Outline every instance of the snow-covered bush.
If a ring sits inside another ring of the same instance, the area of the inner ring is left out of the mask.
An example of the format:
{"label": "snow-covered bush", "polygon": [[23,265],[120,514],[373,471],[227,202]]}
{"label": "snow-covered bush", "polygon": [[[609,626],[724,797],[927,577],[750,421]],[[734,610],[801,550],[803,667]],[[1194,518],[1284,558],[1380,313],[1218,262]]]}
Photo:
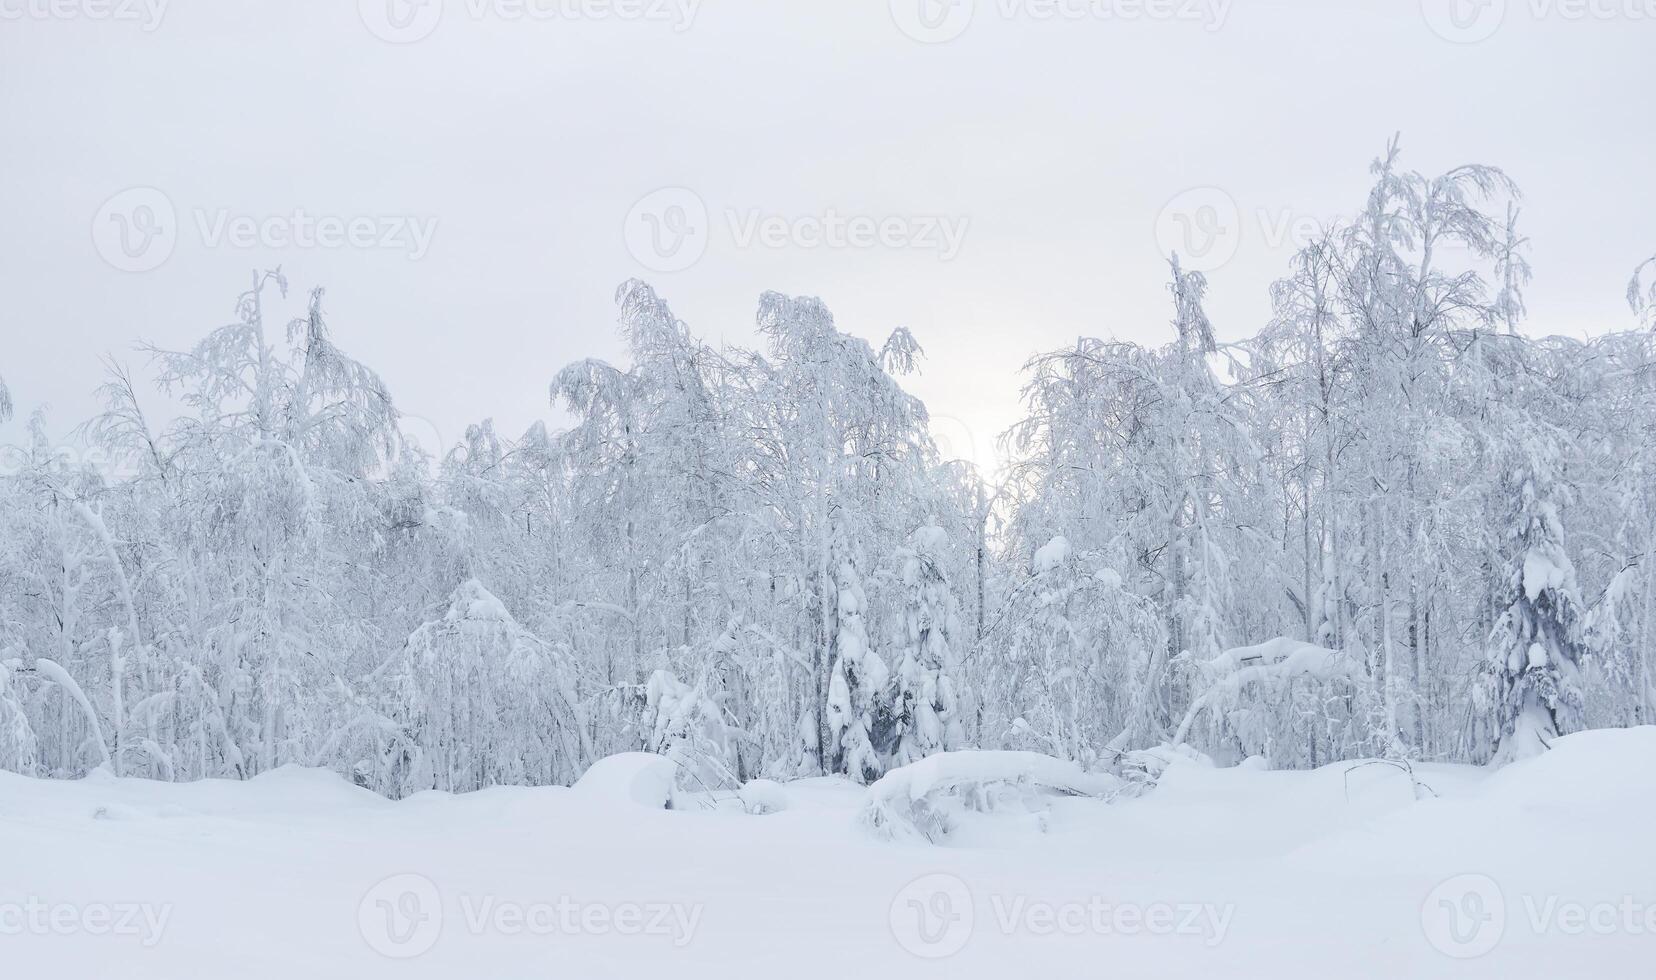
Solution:
{"label": "snow-covered bush", "polygon": [[762,815],[780,812],[789,807],[787,792],[781,784],[765,779],[755,779],[746,783],[740,788],[738,795],[745,812],[752,815]]}
{"label": "snow-covered bush", "polygon": [[1164,772],[1175,763],[1184,762],[1206,767],[1213,767],[1213,760],[1184,743],[1162,743],[1151,747],[1123,752],[1117,758],[1113,768],[1124,784],[1118,796],[1136,797],[1145,794],[1154,788]]}
{"label": "snow-covered bush", "polygon": [[1008,751],[961,751],[940,753],[890,772],[870,787],[858,820],[875,834],[888,839],[910,839],[938,843],[945,841],[966,814],[977,813],[1040,818],[1054,797],[1081,797],[1110,798],[1124,787],[1122,781],[1108,774],[1086,772],[1074,763],[1036,753]]}
{"label": "snow-covered bush", "polygon": [[645,686],[646,701],[644,723],[647,730],[646,749],[664,756],[674,763],[679,785],[687,789],[705,791],[730,787],[738,780],[728,764],[731,748],[729,735],[719,707],[699,686],[693,687],[683,683],[663,668],[652,673]]}

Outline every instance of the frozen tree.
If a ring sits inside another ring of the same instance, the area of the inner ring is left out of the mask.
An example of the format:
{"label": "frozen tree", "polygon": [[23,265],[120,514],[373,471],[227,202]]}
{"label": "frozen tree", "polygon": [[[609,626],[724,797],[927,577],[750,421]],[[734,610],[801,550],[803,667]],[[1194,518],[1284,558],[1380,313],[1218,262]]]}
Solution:
{"label": "frozen tree", "polygon": [[835,568],[831,627],[830,676],[826,709],[827,756],[831,772],[847,774],[861,782],[873,782],[885,769],[874,739],[887,740],[885,730],[893,725],[893,707],[884,701],[890,676],[885,662],[870,645],[865,617],[868,609],[861,579],[843,530],[836,528],[831,551]]}
{"label": "frozen tree", "polygon": [[953,645],[959,629],[955,598],[942,569],[948,534],[934,523],[928,523],[912,533],[908,546],[897,554],[901,579],[906,596],[899,618],[898,642],[901,652],[892,678],[894,690],[889,699],[894,717],[891,753],[893,765],[907,765],[934,753],[963,747],[962,708],[955,689],[957,666]]}
{"label": "frozen tree", "polygon": [[[1276,614],[1275,590],[1254,590],[1260,609],[1240,607],[1232,587],[1234,555],[1259,548],[1263,515],[1257,447],[1249,433],[1245,409],[1256,395],[1246,383],[1225,391],[1208,363],[1220,352],[1202,304],[1206,280],[1184,270],[1172,260],[1173,342],[1160,350],[1083,338],[1072,348],[1035,358],[1024,393],[1030,416],[1011,431],[1008,445],[1014,455],[1008,491],[1017,504],[1012,529],[1016,548],[1031,555],[1056,536],[1122,578],[1125,593],[1150,599],[1164,622],[1160,633],[1166,642],[1155,672],[1164,717],[1190,694],[1171,664],[1207,661],[1224,649],[1233,630]],[[1122,676],[1144,676],[1143,666],[1121,667]]]}
{"label": "frozen tree", "polygon": [[1534,447],[1505,481],[1512,495],[1511,538],[1513,549],[1508,586],[1508,602],[1491,635],[1488,663],[1496,728],[1495,761],[1506,762],[1543,752],[1556,737],[1581,728],[1582,699],[1580,669],[1585,656],[1585,610],[1578,591],[1575,569],[1566,551],[1560,509],[1563,493],[1554,472],[1555,463],[1544,447]]}
{"label": "frozen tree", "polygon": [[36,741],[23,700],[20,681],[16,676],[22,665],[21,658],[9,655],[13,652],[7,649],[0,659],[0,769],[16,772],[30,773],[34,770]]}
{"label": "frozen tree", "polygon": [[1510,334],[1517,334],[1517,325],[1527,313],[1522,296],[1522,290],[1532,279],[1532,271],[1524,254],[1529,240],[1519,235],[1517,225],[1519,210],[1515,204],[1509,203],[1505,225],[1494,252],[1495,272],[1502,286],[1494,301],[1494,311],[1501,318]]}
{"label": "frozen tree", "polygon": [[1169,719],[1167,638],[1164,618],[1152,602],[1125,589],[1122,576],[1103,562],[1097,553],[1078,553],[1067,539],[1059,535],[1032,551],[1026,572],[1007,597],[988,633],[988,648],[1003,651],[1001,662],[982,683],[994,696],[984,707],[990,717],[984,731],[998,742],[1092,765],[1113,761],[1112,756],[1123,749],[1160,742],[1167,732]]}
{"label": "frozen tree", "polygon": [[[1578,340],[1521,333],[1530,272],[1514,184],[1490,166],[1414,173],[1391,140],[1353,214],[1305,244],[1270,291],[1270,322],[1217,329],[1204,310],[1206,279],[1170,259],[1170,317],[1153,346],[1091,336],[1029,359],[1003,481],[937,458],[925,406],[903,387],[923,351],[908,330],[848,330],[813,296],[761,295],[756,349],[706,343],[646,283],[627,281],[615,293],[623,352],[614,364],[583,359],[552,375],[553,417],[513,436],[483,417],[450,446],[415,446],[378,375],[342,351],[319,290],[290,300],[280,272],[255,275],[229,323],[139,369],[110,362],[99,413],[63,442],[36,416],[0,471],[0,766],[47,776],[250,777],[287,762],[329,767],[385,794],[509,783],[569,782],[594,757],[642,749],[672,756],[685,788],[827,773],[862,781],[960,744],[1033,750],[1097,769],[1172,750],[1304,766],[1366,756],[1465,761],[1515,757],[1562,732],[1656,719],[1656,334],[1644,328]],[[185,409],[179,418],[146,416],[142,392],[151,380]],[[1629,297],[1648,327],[1654,259],[1638,268]]]}
{"label": "frozen tree", "polygon": [[[1649,326],[1656,327],[1656,255],[1642,263],[1636,268],[1628,286],[1627,297],[1630,306],[1636,315],[1641,316]],[[1643,280],[1647,270],[1651,272],[1651,281],[1647,284]],[[3,404],[3,387],[0,387],[0,404]]]}
{"label": "frozen tree", "polygon": [[1174,324],[1181,352],[1194,357],[1204,357],[1217,351],[1217,344],[1212,326],[1203,307],[1207,284],[1205,276],[1199,272],[1183,272],[1176,252],[1169,260],[1172,277],[1168,289],[1174,300],[1175,312]]}
{"label": "frozen tree", "polygon": [[410,634],[401,651],[375,672],[389,698],[377,757],[358,762],[358,771],[368,785],[397,797],[423,789],[462,791],[503,784],[571,782],[590,760],[576,698],[573,671],[566,652],[544,642],[524,629],[493,594],[474,578],[456,587],[440,617],[422,624]]}
{"label": "frozen tree", "polygon": [[[767,632],[787,645],[809,669],[790,680],[791,697],[801,702],[796,757],[804,767],[862,778],[880,767],[876,752],[863,753],[857,719],[874,710],[873,695],[885,689],[884,662],[870,663],[856,673],[869,635],[883,635],[862,620],[886,607],[880,596],[868,595],[860,556],[890,553],[921,517],[935,451],[927,434],[925,407],[902,389],[890,372],[911,370],[919,350],[905,331],[897,330],[877,354],[868,342],[840,331],[820,299],[767,294],[760,299],[759,330],[769,343],[770,359],[748,358],[755,389],[753,431],[774,434],[759,438],[754,466],[758,484],[755,497],[773,534],[772,566],[796,603]],[[863,731],[885,722],[869,713]]]}

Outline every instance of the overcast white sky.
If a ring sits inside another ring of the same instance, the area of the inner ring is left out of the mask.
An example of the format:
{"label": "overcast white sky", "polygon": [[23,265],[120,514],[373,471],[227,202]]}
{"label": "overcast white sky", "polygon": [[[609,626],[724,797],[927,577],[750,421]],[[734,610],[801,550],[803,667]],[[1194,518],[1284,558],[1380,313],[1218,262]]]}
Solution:
{"label": "overcast white sky", "polygon": [[[1186,232],[1211,280],[1210,311],[1224,338],[1256,332],[1298,230],[1361,205],[1371,158],[1401,129],[1407,165],[1433,173],[1466,161],[1502,165],[1522,184],[1536,280],[1529,294],[1532,332],[1584,334],[1632,326],[1622,294],[1633,265],[1656,250],[1656,129],[1650,121],[1656,0],[1279,0],[891,0],[498,0],[262,0],[19,0],[0,0],[0,362],[21,414],[45,403],[62,433],[90,413],[105,351],[142,366],[135,338],[183,347],[226,320],[253,267],[283,266],[299,300],[320,283],[339,343],[384,375],[402,409],[448,440],[485,415],[513,435],[550,411],[546,385],[560,365],[582,356],[619,357],[611,297],[619,281],[643,275],[701,335],[749,344],[756,297],[766,289],[824,297],[843,327],[877,342],[898,324],[910,327],[928,351],[923,376],[912,380],[956,454],[989,461],[993,435],[1017,417],[1018,368],[1029,354],[1093,333],[1159,343],[1168,337],[1163,248]],[[817,218],[858,218],[852,241],[815,245]],[[19,438],[17,420],[0,428],[0,443]]]}

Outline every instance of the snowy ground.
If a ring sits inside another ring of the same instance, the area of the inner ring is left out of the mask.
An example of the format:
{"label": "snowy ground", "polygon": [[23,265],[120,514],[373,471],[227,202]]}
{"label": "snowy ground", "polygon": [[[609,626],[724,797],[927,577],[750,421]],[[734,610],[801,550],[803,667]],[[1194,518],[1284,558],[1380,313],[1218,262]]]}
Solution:
{"label": "snowy ground", "polygon": [[1656,974],[1656,728],[1574,735],[1547,756],[1494,773],[1437,765],[1418,770],[1440,797],[1415,803],[1408,779],[1392,767],[1339,765],[1308,773],[1175,766],[1151,795],[1125,803],[1062,800],[1045,821],[992,815],[969,824],[945,846],[876,841],[855,819],[866,790],[828,779],[786,785],[782,813],[651,811],[621,788],[510,789],[386,802],[323,772],[287,768],[247,783],[163,784],[98,777],[67,784],[0,775],[0,976],[69,978],[678,977],[1100,976],[1125,977],[1649,977]]}

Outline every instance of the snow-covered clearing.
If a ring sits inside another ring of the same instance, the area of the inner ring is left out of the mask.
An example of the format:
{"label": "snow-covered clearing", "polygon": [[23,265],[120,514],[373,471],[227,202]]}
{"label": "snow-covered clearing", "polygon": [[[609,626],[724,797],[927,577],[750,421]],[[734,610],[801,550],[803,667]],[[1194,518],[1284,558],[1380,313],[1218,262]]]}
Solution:
{"label": "snow-covered clearing", "polygon": [[766,815],[746,814],[739,799],[674,811],[651,809],[649,758],[618,759],[577,788],[498,788],[462,795],[427,793],[392,803],[323,772],[288,767],[249,781],[170,784],[97,775],[71,783],[0,774],[0,976],[57,978],[692,977],[1082,976],[1151,977],[1649,977],[1656,962],[1656,852],[1649,817],[1656,809],[1656,727],[1569,735],[1551,753],[1493,772],[1461,766],[1417,766],[1424,800],[1398,767],[1344,763],[1309,772],[1173,765],[1147,796],[1114,802],[1055,795],[1045,813],[990,813],[961,824],[943,845],[879,839],[859,818],[871,791],[834,778],[759,787]]}

